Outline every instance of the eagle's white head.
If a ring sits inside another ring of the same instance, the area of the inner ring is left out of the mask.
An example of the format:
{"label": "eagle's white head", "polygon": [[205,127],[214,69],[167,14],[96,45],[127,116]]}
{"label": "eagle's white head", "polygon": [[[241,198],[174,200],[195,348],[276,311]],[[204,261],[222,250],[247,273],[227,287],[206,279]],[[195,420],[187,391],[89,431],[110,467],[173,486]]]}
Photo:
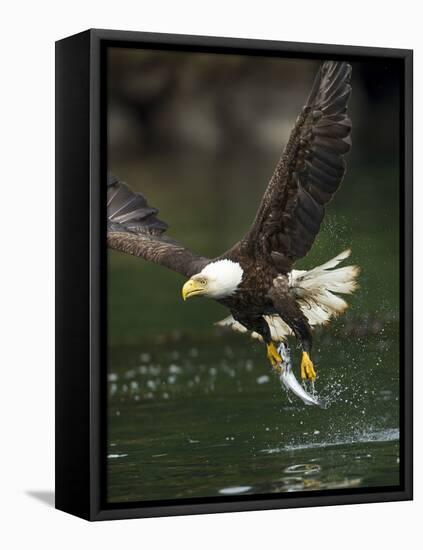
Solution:
{"label": "eagle's white head", "polygon": [[223,259],[210,263],[199,273],[191,277],[184,285],[182,291],[182,295],[184,300],[194,296],[204,296],[217,299],[225,298],[234,294],[242,280],[243,274],[243,270],[239,263],[227,259]]}

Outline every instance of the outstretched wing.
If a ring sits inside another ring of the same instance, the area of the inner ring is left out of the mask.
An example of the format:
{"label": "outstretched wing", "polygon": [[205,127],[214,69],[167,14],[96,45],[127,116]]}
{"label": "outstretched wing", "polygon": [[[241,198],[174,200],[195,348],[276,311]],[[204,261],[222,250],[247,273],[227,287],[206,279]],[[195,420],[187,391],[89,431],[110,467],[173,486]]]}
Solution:
{"label": "outstretched wing", "polygon": [[145,198],[139,193],[134,193],[126,183],[120,181],[115,177],[111,176],[108,180],[107,209],[107,241],[110,248],[132,255],[141,257],[146,260],[156,263],[189,277],[200,271],[211,260],[196,255],[175,241],[163,235],[168,227],[166,223],[157,218],[158,210],[149,206]]}
{"label": "outstretched wing", "polygon": [[264,254],[271,255],[276,265],[282,270],[288,271],[295,260],[306,255],[311,247],[318,232],[325,213],[325,205],[329,202],[341,183],[345,173],[346,167],[344,156],[350,149],[351,122],[347,114],[347,105],[351,91],[351,66],[343,62],[326,61],[321,66],[306,104],[298,118],[282,156],[268,185],[251,229],[238,246]]}

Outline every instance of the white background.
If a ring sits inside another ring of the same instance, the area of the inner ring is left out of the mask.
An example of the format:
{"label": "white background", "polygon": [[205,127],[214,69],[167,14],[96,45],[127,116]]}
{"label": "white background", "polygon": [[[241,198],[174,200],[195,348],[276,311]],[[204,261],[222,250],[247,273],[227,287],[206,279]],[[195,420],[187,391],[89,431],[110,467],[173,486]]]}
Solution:
{"label": "white background", "polygon": [[423,386],[418,350],[420,335],[419,317],[416,317],[415,496],[414,502],[139,520],[91,524],[57,511],[30,492],[42,492],[45,500],[53,489],[54,455],[54,323],[53,234],[54,218],[54,41],[90,27],[300,41],[411,48],[415,49],[415,100],[416,312],[423,306],[418,275],[421,261],[422,217],[418,209],[423,203],[420,183],[422,172],[422,21],[418,1],[384,2],[354,0],[272,1],[182,1],[73,0],[68,2],[37,0],[3,4],[1,20],[0,138],[1,142],[0,189],[0,301],[1,335],[0,356],[0,547],[5,548],[88,548],[91,544],[99,548],[178,548],[279,547],[324,549],[397,548],[402,544],[420,545],[422,538],[422,438],[422,400],[418,391]]}

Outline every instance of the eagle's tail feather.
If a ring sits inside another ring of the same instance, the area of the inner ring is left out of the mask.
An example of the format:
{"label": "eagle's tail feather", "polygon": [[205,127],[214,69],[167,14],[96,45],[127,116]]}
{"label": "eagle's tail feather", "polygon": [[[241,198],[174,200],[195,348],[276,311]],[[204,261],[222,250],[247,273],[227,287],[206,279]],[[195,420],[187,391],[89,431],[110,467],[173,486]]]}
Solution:
{"label": "eagle's tail feather", "polygon": [[[337,294],[350,294],[355,291],[358,285],[356,280],[360,270],[358,266],[348,266],[337,268],[338,264],[350,256],[351,250],[346,250],[334,258],[323,264],[308,271],[300,271],[294,270],[289,274],[290,285],[293,289],[302,310],[311,326],[326,324],[331,318],[344,312],[348,306],[347,302]],[[264,316],[269,326],[273,340],[279,342],[284,340],[292,333],[287,324],[277,315]],[[217,322],[217,326],[229,326],[234,330],[241,333],[247,332],[246,328],[238,322],[230,315],[221,321]],[[261,340],[261,336],[254,332],[250,336]]]}
{"label": "eagle's tail feather", "polygon": [[293,270],[290,274],[290,285],[295,293],[303,311],[311,325],[322,324],[326,323],[332,317],[344,312],[348,306],[347,302],[338,294],[350,294],[356,290],[357,286],[357,277],[360,271],[358,267],[352,265],[339,268],[335,267],[340,263],[351,255],[351,250],[346,250],[331,260],[308,271],[299,271]]}

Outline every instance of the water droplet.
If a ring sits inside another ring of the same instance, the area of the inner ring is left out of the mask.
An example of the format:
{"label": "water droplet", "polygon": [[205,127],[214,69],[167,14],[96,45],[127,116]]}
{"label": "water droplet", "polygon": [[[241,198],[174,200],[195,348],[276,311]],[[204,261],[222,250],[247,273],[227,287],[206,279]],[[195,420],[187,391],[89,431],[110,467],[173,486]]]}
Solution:
{"label": "water droplet", "polygon": [[172,374],[177,374],[181,373],[182,369],[177,365],[175,364],[171,364],[169,367],[169,373]]}
{"label": "water droplet", "polygon": [[122,454],[109,454],[107,457],[107,458],[112,459],[120,458],[128,456],[128,454],[124,454],[124,453]]}

